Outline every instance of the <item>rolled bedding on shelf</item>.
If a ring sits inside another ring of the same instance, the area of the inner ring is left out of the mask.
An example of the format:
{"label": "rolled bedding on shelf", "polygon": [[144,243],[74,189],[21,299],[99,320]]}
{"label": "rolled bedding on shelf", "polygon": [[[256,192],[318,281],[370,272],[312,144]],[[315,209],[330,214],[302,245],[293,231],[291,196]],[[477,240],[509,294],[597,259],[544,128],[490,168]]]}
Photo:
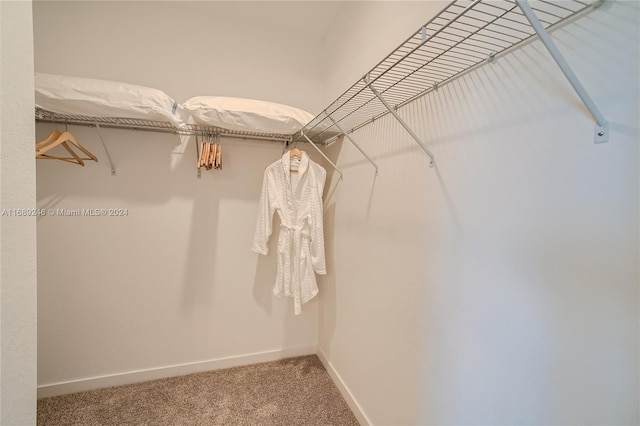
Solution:
{"label": "rolled bedding on shelf", "polygon": [[266,101],[240,98],[213,96],[198,96],[187,100],[183,105],[198,125],[213,126],[236,131],[292,135],[314,118],[313,114],[295,107]]}
{"label": "rolled bedding on shelf", "polygon": [[161,90],[132,84],[112,81],[59,75],[40,73],[35,73],[35,106],[57,114],[96,117],[104,117],[137,119],[164,122],[168,122],[177,127],[182,127],[187,123],[188,115],[182,106]]}

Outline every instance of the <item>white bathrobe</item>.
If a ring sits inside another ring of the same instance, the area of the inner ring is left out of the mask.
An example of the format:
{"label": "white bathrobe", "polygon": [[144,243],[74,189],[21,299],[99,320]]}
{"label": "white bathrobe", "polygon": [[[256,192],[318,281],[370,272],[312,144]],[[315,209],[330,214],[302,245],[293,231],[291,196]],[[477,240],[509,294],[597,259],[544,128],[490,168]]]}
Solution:
{"label": "white bathrobe", "polygon": [[281,227],[277,247],[277,275],[273,293],[279,297],[285,296],[294,298],[294,311],[296,315],[300,314],[302,305],[312,299],[318,292],[314,271],[321,275],[326,273],[324,246],[322,194],[326,178],[326,170],[309,159],[308,153],[303,152],[298,167],[298,173],[290,173],[291,159],[288,151],[277,161],[268,166],[265,170],[256,229],[252,251],[264,255],[268,254],[267,242],[272,232],[272,221],[274,210],[278,213],[281,223]]}

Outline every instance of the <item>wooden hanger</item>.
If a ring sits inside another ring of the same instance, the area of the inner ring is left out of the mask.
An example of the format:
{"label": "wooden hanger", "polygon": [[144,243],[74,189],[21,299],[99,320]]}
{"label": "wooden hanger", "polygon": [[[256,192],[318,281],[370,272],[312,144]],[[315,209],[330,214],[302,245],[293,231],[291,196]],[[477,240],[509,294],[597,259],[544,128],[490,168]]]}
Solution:
{"label": "wooden hanger", "polygon": [[290,157],[291,158],[296,156],[301,159],[302,157],[302,151],[299,149],[294,147],[289,151]]}
{"label": "wooden hanger", "polygon": [[36,143],[36,149],[38,149],[47,145],[55,141],[61,134],[61,132],[57,130],[53,130],[45,140]]}
{"label": "wooden hanger", "polygon": [[204,167],[206,163],[208,156],[209,143],[207,142],[203,142],[201,146],[201,151],[200,156],[199,167]]}
{"label": "wooden hanger", "polygon": [[[84,160],[92,160],[97,162],[99,160],[94,155],[81,145],[77,141],[69,131],[61,132],[54,129],[45,140],[36,143],[36,159],[54,159],[78,164],[84,166]],[[68,152],[71,157],[62,157],[44,154],[59,145],[60,145]],[[82,158],[76,154],[67,142],[69,142],[87,156],[86,158]]]}
{"label": "wooden hanger", "polygon": [[210,142],[202,142],[199,156],[197,164],[197,168],[203,167],[207,170],[213,169],[218,170],[222,169],[221,144]]}
{"label": "wooden hanger", "polygon": [[215,143],[211,143],[211,154],[209,158],[209,170],[217,168],[216,167],[216,160],[218,151],[218,147]]}
{"label": "wooden hanger", "polygon": [[[290,157],[291,158],[298,157],[301,161],[302,157],[302,152],[300,149],[293,147],[295,148],[290,149],[289,153]],[[298,169],[295,169],[290,167],[290,173],[298,173]]]}

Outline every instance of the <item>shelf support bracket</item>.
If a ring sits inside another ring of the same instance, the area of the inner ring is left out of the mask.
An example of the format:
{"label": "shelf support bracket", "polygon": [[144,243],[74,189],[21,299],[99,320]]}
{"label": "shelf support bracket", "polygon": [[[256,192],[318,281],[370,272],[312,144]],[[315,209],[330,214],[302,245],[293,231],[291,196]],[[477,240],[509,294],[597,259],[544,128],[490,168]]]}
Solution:
{"label": "shelf support bracket", "polygon": [[116,169],[113,163],[108,150],[104,141],[104,139],[99,125],[97,121],[95,122],[94,123],[96,128],[100,139],[107,158],[110,166],[111,174],[112,176],[116,176]]}
{"label": "shelf support bracket", "polygon": [[391,106],[387,102],[375,88],[371,83],[368,73],[363,79],[365,83],[374,94],[383,104],[387,109],[404,128],[418,144],[430,158],[430,167],[434,167],[434,162],[435,160],[433,155],[420,139]]}
{"label": "shelf support bracket", "polygon": [[337,127],[339,131],[343,133],[344,135],[373,166],[375,169],[375,175],[378,176],[378,167],[374,161],[369,157],[355,141],[339,124],[338,122],[333,119],[330,114],[328,114],[325,109],[325,114],[330,120]]}
{"label": "shelf support bracket", "polygon": [[517,4],[539,37],[542,42],[557,64],[597,123],[594,132],[594,143],[604,143],[609,141],[609,127],[608,122],[599,110],[570,66],[565,59],[544,27],[540,22],[535,13],[531,8],[527,0],[516,0]]}
{"label": "shelf support bracket", "polygon": [[340,175],[340,180],[344,179],[343,178],[343,173],[316,145],[303,131],[300,131],[301,135],[323,156],[331,165]]}

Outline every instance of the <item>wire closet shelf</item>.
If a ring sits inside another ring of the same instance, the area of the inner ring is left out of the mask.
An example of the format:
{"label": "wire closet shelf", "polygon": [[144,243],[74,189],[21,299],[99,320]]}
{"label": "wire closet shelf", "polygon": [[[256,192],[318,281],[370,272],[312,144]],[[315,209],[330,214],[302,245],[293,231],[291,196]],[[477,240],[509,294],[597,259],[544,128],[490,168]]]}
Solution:
{"label": "wire closet shelf", "polygon": [[101,117],[97,117],[78,115],[59,114],[36,107],[35,112],[35,118],[37,122],[42,122],[65,125],[79,125],[93,127],[124,129],[156,132],[180,135],[198,135],[202,136],[211,135],[241,139],[273,141],[273,142],[288,143],[292,141],[292,135],[231,130],[218,127],[189,124],[179,127],[174,126],[172,123],[166,122],[127,118]]}
{"label": "wire closet shelf", "polygon": [[[389,113],[396,114],[396,110],[481,64],[492,61],[495,56],[535,36],[536,32],[515,0],[454,0],[334,101],[294,136],[293,141],[303,141],[311,139],[321,144],[329,144],[343,133],[347,135]],[[603,0],[592,2],[576,0],[549,1],[543,0],[530,0],[529,4],[544,27],[548,29],[594,6],[598,6]]]}

